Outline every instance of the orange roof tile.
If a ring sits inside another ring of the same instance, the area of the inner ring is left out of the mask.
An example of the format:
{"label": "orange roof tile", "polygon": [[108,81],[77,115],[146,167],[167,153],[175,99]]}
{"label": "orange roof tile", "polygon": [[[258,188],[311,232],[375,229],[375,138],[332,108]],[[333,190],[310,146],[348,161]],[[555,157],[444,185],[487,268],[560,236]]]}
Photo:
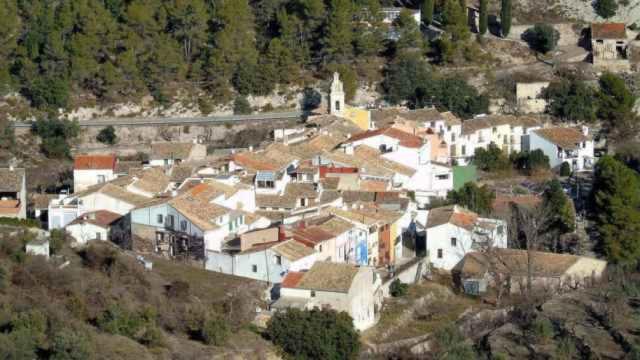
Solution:
{"label": "orange roof tile", "polygon": [[109,169],[114,170],[116,166],[116,159],[115,155],[111,154],[112,155],[79,155],[75,157],[74,162],[74,170],[107,170]]}
{"label": "orange roof tile", "polygon": [[623,23],[593,23],[591,26],[591,34],[592,38],[597,39],[626,39],[626,25]]}
{"label": "orange roof tile", "polygon": [[250,154],[252,153],[238,153],[233,155],[233,161],[238,164],[244,167],[255,170],[278,170],[276,166],[272,163],[269,163],[261,161],[255,157]]}
{"label": "orange roof tile", "polygon": [[282,281],[281,286],[283,288],[295,288],[303,278],[304,274],[303,272],[295,272],[291,271],[286,274]]}

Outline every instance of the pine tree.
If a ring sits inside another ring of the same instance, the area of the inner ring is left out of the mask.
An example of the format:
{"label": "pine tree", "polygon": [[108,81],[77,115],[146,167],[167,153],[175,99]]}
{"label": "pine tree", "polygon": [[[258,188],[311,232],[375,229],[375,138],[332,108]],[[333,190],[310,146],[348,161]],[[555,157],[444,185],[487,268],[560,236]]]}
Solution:
{"label": "pine tree", "polygon": [[479,33],[483,35],[486,34],[488,27],[488,0],[480,0],[479,13]]}
{"label": "pine tree", "polygon": [[501,22],[502,36],[507,37],[510,33],[512,17],[512,0],[502,0],[501,5]]}
{"label": "pine tree", "polygon": [[426,25],[430,25],[433,21],[434,11],[435,0],[425,0],[423,1],[422,12],[422,20]]}
{"label": "pine tree", "polygon": [[353,37],[352,18],[353,12],[351,0],[332,0],[330,10],[325,41],[325,59],[330,61],[341,62],[351,59],[353,55],[353,49],[352,45]]}
{"label": "pine tree", "polygon": [[445,26],[445,31],[450,34],[451,38],[454,42],[467,40],[470,34],[466,19],[465,9],[462,8],[459,0],[446,0],[442,16],[443,25]]}
{"label": "pine tree", "polygon": [[596,168],[594,186],[595,193],[594,197],[598,216],[598,230],[602,238],[602,247],[609,260],[618,263],[628,265],[636,265],[640,257],[640,181],[637,174],[621,162],[609,156],[604,156],[598,162]]}

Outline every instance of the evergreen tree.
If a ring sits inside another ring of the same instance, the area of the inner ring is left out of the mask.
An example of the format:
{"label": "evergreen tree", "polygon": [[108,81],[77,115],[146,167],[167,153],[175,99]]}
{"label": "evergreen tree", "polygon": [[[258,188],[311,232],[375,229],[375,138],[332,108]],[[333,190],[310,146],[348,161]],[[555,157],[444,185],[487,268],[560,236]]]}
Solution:
{"label": "evergreen tree", "polygon": [[423,0],[421,13],[422,15],[422,21],[427,25],[428,25],[432,24],[433,20],[434,12],[435,0]]}
{"label": "evergreen tree", "polygon": [[166,5],[166,7],[169,18],[167,26],[169,31],[176,39],[182,43],[182,49],[185,60],[190,60],[194,54],[200,50],[200,46],[204,45],[207,35],[207,22],[209,18],[207,13],[207,9],[203,0],[191,0],[187,1],[181,0],[175,0]]}
{"label": "evergreen tree", "polygon": [[325,59],[335,62],[343,62],[352,59],[353,55],[353,48],[352,44],[353,38],[352,18],[353,12],[351,0],[331,0],[331,3],[327,25],[327,30],[325,40]]}
{"label": "evergreen tree", "polygon": [[461,205],[481,215],[488,215],[491,211],[495,197],[495,193],[486,185],[480,187],[474,182],[467,182],[458,190],[452,190],[447,195],[447,199],[456,204]]}
{"label": "evergreen tree", "polygon": [[117,137],[114,126],[107,126],[100,131],[96,138],[96,140],[102,143],[110,145],[114,145],[117,141]]}
{"label": "evergreen tree", "polygon": [[[551,231],[555,233],[555,237],[574,231],[575,227],[575,212],[571,201],[564,192],[562,186],[558,180],[554,179],[548,183],[543,195],[543,203],[551,217],[549,227],[546,231]],[[553,251],[558,251],[558,249],[550,249]]]}
{"label": "evergreen tree", "polygon": [[486,34],[486,33],[488,29],[488,0],[480,0],[479,11],[479,33],[482,35]]}
{"label": "evergreen tree", "polygon": [[604,156],[598,162],[596,166],[594,186],[594,196],[598,217],[598,230],[602,239],[601,247],[610,261],[625,265],[636,265],[640,256],[640,182],[636,173],[617,160],[609,156]]}
{"label": "evergreen tree", "polygon": [[456,0],[445,0],[444,7],[442,14],[442,21],[446,31],[450,36],[452,41],[456,42],[466,40],[470,37],[470,32],[468,27],[466,15],[466,9],[462,7],[460,1]]}
{"label": "evergreen tree", "polygon": [[510,33],[512,18],[511,20],[512,14],[512,0],[501,0],[501,31],[503,37],[507,37]]}
{"label": "evergreen tree", "polygon": [[597,14],[602,17],[606,19],[615,16],[618,9],[618,4],[616,0],[596,0],[594,3],[594,8]]}
{"label": "evergreen tree", "polygon": [[399,37],[396,43],[396,51],[400,51],[412,48],[416,48],[422,50],[424,49],[425,45],[422,34],[418,25],[412,16],[410,11],[405,9],[400,14],[394,24],[398,32]]}

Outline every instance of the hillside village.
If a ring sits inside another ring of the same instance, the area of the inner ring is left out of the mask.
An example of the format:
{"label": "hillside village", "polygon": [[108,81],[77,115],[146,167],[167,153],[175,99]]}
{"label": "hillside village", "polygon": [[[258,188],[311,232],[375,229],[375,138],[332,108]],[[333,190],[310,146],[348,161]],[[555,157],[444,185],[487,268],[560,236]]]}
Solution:
{"label": "hillside village", "polygon": [[[70,108],[64,103],[34,106],[25,117],[16,112],[24,99],[7,95],[1,108],[0,148],[0,193],[0,347],[16,344],[8,356],[55,358],[60,350],[84,358],[106,344],[105,357],[128,359],[128,350],[144,358],[334,358],[338,359],[507,358],[635,358],[640,352],[637,263],[640,258],[640,163],[638,152],[638,26],[619,10],[637,11],[633,4],[618,4],[618,13],[603,17],[597,0],[592,23],[566,20],[524,23],[537,9],[527,2],[496,1],[426,1],[418,6],[411,1],[384,2],[376,16],[365,12],[353,22],[384,39],[388,64],[378,67],[378,85],[362,87],[363,60],[355,73],[336,49],[329,57],[336,66],[323,68],[321,85],[290,87],[295,94],[268,96],[238,70],[227,75],[236,93],[231,116],[226,105],[179,114],[139,108],[122,116],[101,116],[114,110]],[[75,323],[67,338],[58,338],[54,326],[64,315],[47,310],[22,316],[21,300],[33,305],[37,285],[46,287],[42,294],[71,298],[59,303]],[[284,98],[279,109],[256,103],[279,96]],[[566,2],[562,11],[585,11],[581,5]],[[282,32],[287,22],[284,8],[277,16]],[[259,60],[246,68],[276,65]],[[561,8],[558,4],[544,10],[545,17]],[[93,292],[80,274],[97,283]],[[168,90],[154,83],[163,98]],[[520,19],[511,25],[511,9]],[[298,14],[295,5],[285,10]],[[21,344],[17,338],[34,338]]]}

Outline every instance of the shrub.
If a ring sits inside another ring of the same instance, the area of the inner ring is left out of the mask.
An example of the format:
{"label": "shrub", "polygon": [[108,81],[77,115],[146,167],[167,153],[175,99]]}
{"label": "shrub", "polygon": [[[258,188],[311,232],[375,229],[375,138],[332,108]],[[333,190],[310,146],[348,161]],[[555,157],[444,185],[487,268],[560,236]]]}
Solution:
{"label": "shrub", "polygon": [[294,358],[339,359],[355,359],[359,353],[360,345],[358,332],[354,329],[352,317],[345,312],[338,312],[334,310],[326,309],[301,310],[292,308],[285,311],[276,313],[271,319],[267,326],[266,335],[278,346]]}
{"label": "shrub", "polygon": [[466,182],[463,187],[456,191],[456,190],[449,191],[446,198],[456,204],[461,205],[475,212],[482,214],[488,214],[491,210],[493,201],[495,198],[495,192],[485,185],[480,187],[474,182]]}
{"label": "shrub", "polygon": [[436,358],[451,359],[472,359],[476,357],[471,346],[465,342],[465,339],[456,326],[452,324],[439,329],[434,335],[435,339],[435,350]]}
{"label": "shrub", "polygon": [[523,35],[523,39],[535,50],[542,53],[546,53],[556,48],[560,35],[558,31],[552,26],[548,24],[536,24],[534,27],[527,29]]}
{"label": "shrub", "polygon": [[235,98],[233,112],[237,115],[242,115],[251,114],[252,111],[251,106],[247,99],[244,96],[240,96]]}
{"label": "shrub", "polygon": [[140,343],[148,347],[163,347],[165,344],[165,338],[163,333],[159,327],[154,325],[150,325],[152,326],[148,326],[142,335],[139,339]]}
{"label": "shrub", "polygon": [[542,150],[537,149],[531,152],[527,151],[516,153],[511,154],[511,160],[516,168],[524,173],[528,175],[532,175],[537,170],[548,169],[550,168],[548,155],[547,157]]}
{"label": "shrub", "polygon": [[51,354],[50,359],[55,360],[81,360],[93,358],[93,352],[89,338],[85,332],[74,331],[67,329],[62,329],[56,332],[53,336],[51,348]]}
{"label": "shrub", "polygon": [[205,320],[200,331],[200,336],[202,341],[206,344],[221,346],[225,344],[230,332],[229,328],[227,324],[223,318],[219,316],[212,316],[206,320]]}
{"label": "shrub", "polygon": [[531,330],[538,341],[545,342],[549,340],[553,337],[554,333],[553,325],[549,319],[543,318],[538,318],[533,322]]}
{"label": "shrub", "polygon": [[606,19],[614,16],[618,9],[618,5],[616,0],[596,0],[594,3],[594,9],[598,15]]}
{"label": "shrub", "polygon": [[509,160],[503,151],[494,144],[493,143],[488,146],[488,149],[480,148],[475,149],[474,162],[481,170],[491,172],[503,170],[508,170],[510,166]]}
{"label": "shrub", "polygon": [[0,225],[14,226],[19,227],[25,227],[40,228],[41,224],[39,220],[35,219],[22,219],[10,218],[0,217]]}
{"label": "shrub", "polygon": [[303,111],[308,112],[312,111],[319,107],[322,101],[322,97],[320,93],[316,90],[307,86],[303,91],[303,94],[301,102],[301,107]]}
{"label": "shrub", "polygon": [[52,229],[50,232],[50,245],[49,243],[51,254],[55,254],[62,250],[63,247],[67,237],[66,231],[61,229]]}
{"label": "shrub", "polygon": [[398,279],[396,279],[391,283],[390,288],[390,294],[394,297],[401,297],[406,295],[408,291],[408,284],[403,283]]}
{"label": "shrub", "polygon": [[80,129],[77,122],[56,119],[46,120],[41,119],[33,123],[32,132],[40,137],[42,141],[41,146],[41,150],[47,157],[56,158],[70,157],[70,148],[68,141],[78,136]]}
{"label": "shrub", "polygon": [[110,125],[102,129],[101,130],[98,135],[97,134],[96,140],[104,144],[113,145],[117,142],[117,136],[114,127]]}
{"label": "shrub", "polygon": [[566,177],[571,175],[571,167],[569,163],[568,162],[564,162],[561,164],[560,171],[560,176]]}
{"label": "shrub", "polygon": [[169,285],[167,285],[167,295],[169,298],[181,300],[187,299],[189,296],[189,289],[190,291],[189,283],[180,280],[176,280]]}

